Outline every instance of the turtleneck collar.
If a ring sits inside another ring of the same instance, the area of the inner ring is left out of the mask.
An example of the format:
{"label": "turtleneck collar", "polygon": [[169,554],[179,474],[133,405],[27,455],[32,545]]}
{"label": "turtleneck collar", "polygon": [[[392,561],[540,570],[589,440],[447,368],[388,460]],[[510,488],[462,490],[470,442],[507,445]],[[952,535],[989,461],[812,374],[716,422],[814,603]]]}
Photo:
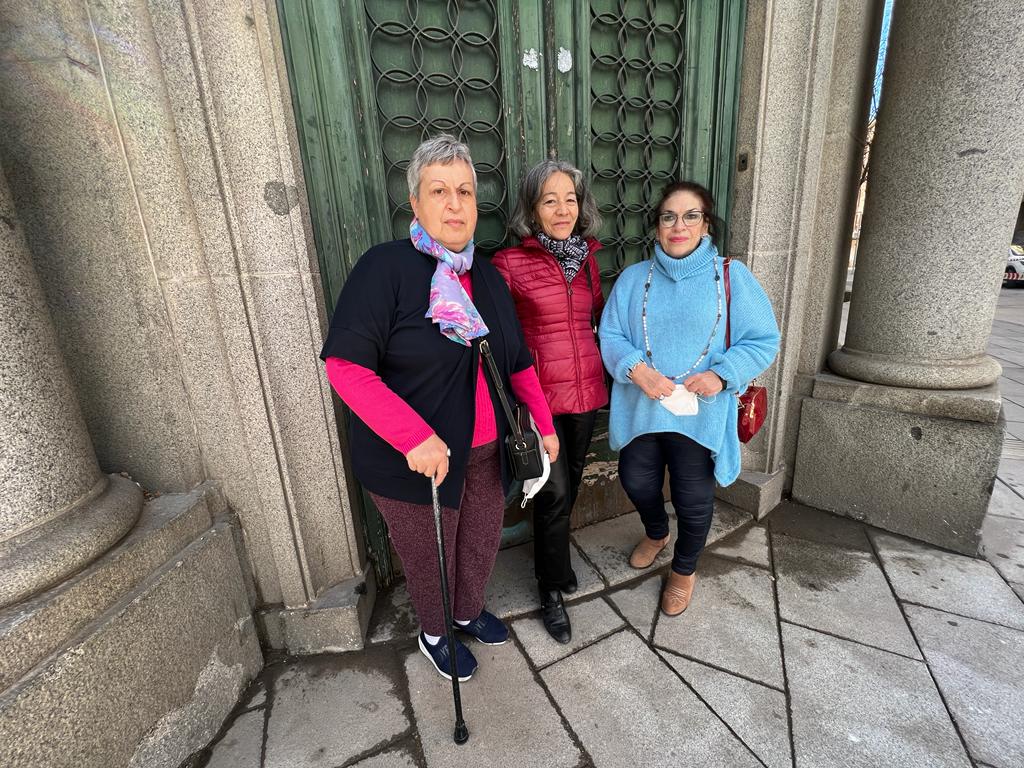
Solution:
{"label": "turtleneck collar", "polygon": [[696,249],[686,256],[679,258],[674,258],[666,254],[659,243],[655,243],[655,254],[654,258],[656,269],[670,279],[677,282],[702,272],[711,266],[713,259],[719,254],[709,235],[704,235]]}

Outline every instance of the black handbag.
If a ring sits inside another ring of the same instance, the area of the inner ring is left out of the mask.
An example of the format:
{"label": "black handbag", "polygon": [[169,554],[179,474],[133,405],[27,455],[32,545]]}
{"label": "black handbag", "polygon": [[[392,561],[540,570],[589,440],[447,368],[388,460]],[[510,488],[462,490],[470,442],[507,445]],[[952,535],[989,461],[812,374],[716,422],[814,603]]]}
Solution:
{"label": "black handbag", "polygon": [[506,450],[513,479],[523,481],[539,477],[543,474],[543,462],[537,435],[529,425],[525,409],[518,404],[514,412],[505,394],[501,377],[492,356],[488,341],[482,340],[479,345],[480,352],[497,393],[512,431],[505,439]]}

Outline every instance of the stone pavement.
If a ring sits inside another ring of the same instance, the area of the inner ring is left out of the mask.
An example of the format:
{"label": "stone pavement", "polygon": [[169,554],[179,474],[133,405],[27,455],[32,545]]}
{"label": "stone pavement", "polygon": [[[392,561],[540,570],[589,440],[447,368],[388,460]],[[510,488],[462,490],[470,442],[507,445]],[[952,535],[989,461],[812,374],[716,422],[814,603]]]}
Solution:
{"label": "stone pavement", "polygon": [[633,512],[574,532],[574,556],[581,589],[571,599],[574,641],[563,647],[548,638],[536,616],[529,543],[501,551],[488,596],[488,607],[511,620],[512,640],[496,649],[470,643],[481,668],[462,688],[471,741],[453,745],[451,690],[414,647],[415,623],[402,587],[379,597],[367,650],[343,655],[280,659],[269,664],[247,693],[213,746],[190,761],[190,768],[410,768],[414,766],[582,767],[643,766],[966,766],[1018,768],[1024,764],[1024,344],[1024,291],[1003,290],[990,349],[1002,362],[1007,431],[1004,454],[984,532],[985,560],[952,554],[787,501],[759,525],[728,505],[718,506],[712,544],[700,562],[694,603],[680,618],[660,617],[657,604],[666,558],[644,573],[630,569],[625,558],[642,529]]}

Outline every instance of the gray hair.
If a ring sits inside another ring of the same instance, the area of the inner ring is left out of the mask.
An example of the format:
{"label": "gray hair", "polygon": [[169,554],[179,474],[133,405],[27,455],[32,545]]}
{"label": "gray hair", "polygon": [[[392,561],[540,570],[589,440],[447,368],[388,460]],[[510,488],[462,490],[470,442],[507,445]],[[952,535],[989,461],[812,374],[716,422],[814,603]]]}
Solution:
{"label": "gray hair", "polygon": [[510,229],[521,237],[535,234],[537,227],[534,217],[534,210],[540,200],[542,187],[552,175],[559,172],[566,174],[573,181],[578,205],[578,217],[574,231],[584,237],[595,237],[600,229],[602,222],[597,205],[584,179],[582,172],[571,164],[565,161],[548,159],[541,162],[531,168],[525,175],[520,184],[516,204],[509,221]]}
{"label": "gray hair", "polygon": [[418,192],[423,169],[433,164],[449,165],[458,160],[466,162],[472,171],[474,190],[477,185],[477,177],[468,146],[450,134],[442,133],[421,143],[414,152],[407,168],[407,180],[410,196],[418,199]]}

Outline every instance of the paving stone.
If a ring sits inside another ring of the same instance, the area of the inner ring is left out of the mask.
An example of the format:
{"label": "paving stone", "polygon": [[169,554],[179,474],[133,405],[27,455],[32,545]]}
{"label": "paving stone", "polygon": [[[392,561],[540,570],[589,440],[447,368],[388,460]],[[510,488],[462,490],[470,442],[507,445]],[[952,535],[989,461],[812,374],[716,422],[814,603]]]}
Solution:
{"label": "paving stone", "polygon": [[366,758],[353,765],[352,768],[418,768],[418,765],[414,757],[404,750],[390,750],[371,757]]}
{"label": "paving stone", "polygon": [[621,617],[600,597],[591,600],[568,606],[567,608],[572,626],[572,640],[567,644],[563,645],[555,641],[547,632],[540,618],[525,618],[515,622],[513,626],[517,638],[536,667],[540,668],[569,655],[626,625]]}
{"label": "paving stone", "polygon": [[1024,460],[1003,457],[1000,462],[997,472],[997,477],[1018,494],[1024,496]]}
{"label": "paving stone", "polygon": [[773,534],[783,534],[821,543],[841,546],[848,549],[862,549],[870,552],[870,544],[867,538],[864,525],[856,521],[786,500],[774,509],[767,518],[768,525]]}
{"label": "paving stone", "polygon": [[659,602],[664,580],[659,574],[645,579],[634,586],[626,587],[606,596],[619,610],[629,623],[646,639],[650,639],[655,617],[659,610]]}
{"label": "paving stone", "polygon": [[266,684],[262,677],[256,679],[249,687],[243,695],[241,700],[245,708],[251,708],[262,707],[266,702]]}
{"label": "paving stone", "polygon": [[792,625],[782,625],[791,702],[796,765],[876,768],[880,766],[916,766],[969,768],[970,764],[925,664]]}
{"label": "paving stone", "polygon": [[309,765],[339,765],[406,730],[410,725],[403,702],[399,695],[399,672],[392,654],[385,649],[369,649],[360,653],[310,658],[292,664],[274,682],[274,699],[268,722],[265,768],[304,768]]}
{"label": "paving stone", "polygon": [[1024,499],[997,479],[994,485],[990,505],[988,509],[988,514],[1015,518],[1024,520]]}
{"label": "paving stone", "polygon": [[1017,628],[1024,628],[1024,608],[991,565],[983,560],[943,551],[900,537],[873,531],[871,535],[878,549],[883,566],[898,597],[903,600]]}
{"label": "paving stone", "polygon": [[1024,582],[1024,520],[996,516],[989,513],[983,521],[982,538],[983,550],[986,558],[992,565],[1008,582]]}
{"label": "paving stone", "polygon": [[[609,585],[614,586],[632,580],[644,572],[631,567],[628,561],[633,549],[645,534],[639,515],[633,512],[576,530],[573,535],[575,542],[597,568]],[[749,514],[721,501],[715,500],[715,511],[707,542],[709,546],[752,521]],[[647,571],[656,570],[671,561],[676,537],[677,523],[671,504],[666,504],[669,520],[671,539]]]}
{"label": "paving stone", "polygon": [[[487,609],[502,618],[519,615],[537,610],[540,606],[534,569],[533,552],[533,542],[500,550],[487,588],[485,602]],[[578,591],[565,597],[567,602],[577,600],[600,591],[604,586],[597,572],[586,563],[574,546],[570,546],[570,559],[578,581]]]}
{"label": "paving stone", "polygon": [[712,557],[703,557],[698,570],[694,596],[687,610],[679,616],[670,618],[659,614],[654,635],[656,645],[693,659],[727,670],[781,689],[783,685],[783,677],[771,574],[762,569]]}
{"label": "paving stone", "polygon": [[880,648],[916,658],[921,656],[883,573],[872,553],[825,545],[780,534],[772,539],[777,582],[780,618]]}
{"label": "paving stone", "polygon": [[1024,583],[1010,583],[1010,586],[1021,601],[1024,601]]}
{"label": "paving stone", "polygon": [[220,740],[213,746],[206,768],[260,768],[262,755],[265,712],[244,712],[234,722]]}
{"label": "paving stone", "polygon": [[386,592],[378,594],[368,632],[368,640],[370,644],[382,643],[398,638],[416,637],[419,632],[419,624],[403,579]]}
{"label": "paving stone", "polygon": [[931,609],[907,606],[908,617],[920,641],[928,663],[971,752],[975,758],[1000,768],[1017,768],[1024,765],[1024,669],[1021,664],[1024,654],[1024,633],[978,621],[954,616]]}
{"label": "paving stone", "polygon": [[[754,757],[651,649],[632,632],[623,631],[545,669],[541,675],[559,706],[596,766],[603,768],[662,768],[711,766],[736,768],[759,765]],[[550,759],[535,763],[520,759],[518,765],[570,766]]]}
{"label": "paving stone", "polygon": [[749,526],[728,536],[708,547],[706,551],[717,556],[767,568],[770,567],[769,549],[766,529],[761,526]]}
{"label": "paving stone", "polygon": [[664,659],[694,688],[697,693],[735,732],[770,768],[790,768],[792,763],[786,699],[784,693],[682,658],[666,652]]}
{"label": "paving stone", "polygon": [[437,674],[430,662],[417,651],[407,657],[405,664],[411,698],[426,764],[433,768],[489,768],[508,768],[511,763],[521,766],[576,766],[581,758],[579,751],[565,730],[559,715],[529,669],[526,659],[513,642],[491,648],[474,643],[472,650],[480,665],[472,680],[461,686],[463,708],[470,733],[469,742],[456,746],[452,739],[454,720],[451,684]]}

